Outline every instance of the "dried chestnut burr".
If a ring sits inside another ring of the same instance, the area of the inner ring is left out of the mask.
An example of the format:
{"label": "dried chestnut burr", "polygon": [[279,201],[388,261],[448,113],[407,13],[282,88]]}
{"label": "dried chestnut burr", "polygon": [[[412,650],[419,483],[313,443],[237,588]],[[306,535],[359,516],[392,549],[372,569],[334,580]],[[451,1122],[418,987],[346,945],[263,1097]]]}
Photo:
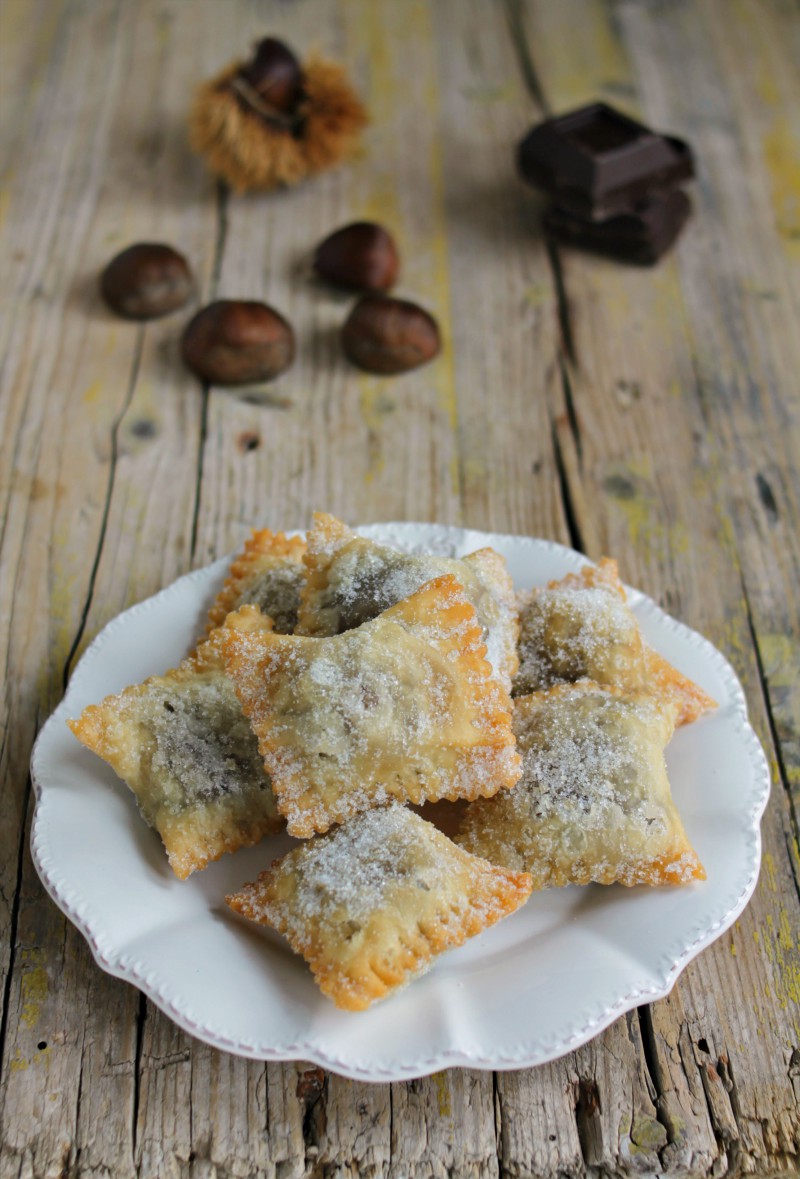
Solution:
{"label": "dried chestnut burr", "polygon": [[378,224],[370,222],[356,222],[339,229],[330,235],[317,247],[314,257],[314,269],[318,276],[333,284],[350,288],[371,291],[386,291],[396,282],[399,270],[399,256],[394,240],[388,231]]}
{"label": "dried chestnut burr", "polygon": [[184,306],[194,294],[194,280],[186,259],[169,245],[158,243],[137,243],[124,250],[113,258],[102,271],[100,283],[102,296],[110,309],[123,317],[142,320],[163,316]]}
{"label": "dried chestnut burr", "polygon": [[366,295],[354,306],[342,329],[341,340],[344,353],[354,364],[368,372],[385,375],[403,373],[430,361],[439,353],[441,344],[438,326],[432,316],[413,302],[377,295]]}
{"label": "dried chestnut burr", "polygon": [[210,170],[239,192],[253,189],[268,190],[302,181],[345,160],[357,151],[361,132],[367,121],[365,110],[341,66],[313,56],[301,63],[285,43],[268,36],[257,44],[250,59],[233,62],[198,88],[189,116],[189,131],[192,148],[204,158]]}
{"label": "dried chestnut burr", "polygon": [[205,382],[220,385],[240,385],[272,380],[290,366],[295,355],[295,340],[293,328],[277,311],[259,301],[219,300],[208,305],[195,315],[185,329],[182,340],[182,355],[187,367]]}
{"label": "dried chestnut burr", "polygon": [[302,96],[303,88],[303,74],[299,61],[289,47],[276,38],[268,37],[257,43],[252,60],[241,67],[239,77],[255,91],[261,101],[269,107],[287,114],[293,112]]}

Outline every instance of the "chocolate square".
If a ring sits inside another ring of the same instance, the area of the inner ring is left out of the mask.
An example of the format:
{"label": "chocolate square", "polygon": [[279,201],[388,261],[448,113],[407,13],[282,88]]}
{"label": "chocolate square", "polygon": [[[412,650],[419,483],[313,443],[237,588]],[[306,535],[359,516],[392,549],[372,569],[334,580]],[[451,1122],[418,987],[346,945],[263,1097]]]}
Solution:
{"label": "chocolate square", "polygon": [[544,122],[532,129],[518,147],[518,165],[523,178],[550,195],[561,209],[586,220],[603,221],[629,211],[654,192],[671,188],[694,175],[694,161],[690,147],[682,140],[657,133],[603,103],[596,103]]}
{"label": "chocolate square", "polygon": [[683,191],[675,189],[667,193],[649,197],[638,204],[635,209],[601,222],[587,221],[577,217],[567,210],[552,206],[543,217],[544,230],[556,240],[621,260],[644,265],[651,265],[660,259],[673,244],[690,215],[692,203]]}

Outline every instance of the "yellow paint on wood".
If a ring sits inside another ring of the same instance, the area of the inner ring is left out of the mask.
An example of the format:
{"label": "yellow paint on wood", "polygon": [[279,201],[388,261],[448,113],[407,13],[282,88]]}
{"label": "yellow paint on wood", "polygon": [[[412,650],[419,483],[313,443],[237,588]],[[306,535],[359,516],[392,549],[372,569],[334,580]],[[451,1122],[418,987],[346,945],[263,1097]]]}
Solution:
{"label": "yellow paint on wood", "polygon": [[788,912],[782,905],[778,911],[777,925],[772,914],[767,914],[764,925],[764,936],[758,939],[772,967],[772,988],[765,986],[765,992],[784,1012],[790,1007],[798,1009],[793,1022],[795,1030],[800,1034],[800,959],[795,928]]}
{"label": "yellow paint on wood", "polygon": [[11,186],[0,189],[0,232],[4,228],[11,202]]}
{"label": "yellow paint on wood", "polygon": [[23,970],[20,982],[20,989],[21,1011],[20,1020],[23,1027],[32,1028],[38,1020],[42,1006],[49,994],[49,980],[46,969],[40,962],[41,951],[24,951],[22,956]]}
{"label": "yellow paint on wood", "polygon": [[645,1115],[640,1115],[634,1119],[630,1134],[630,1146],[631,1154],[646,1153],[665,1147],[667,1140],[667,1128],[655,1118]]}
{"label": "yellow paint on wood", "polygon": [[98,380],[92,383],[84,392],[82,400],[84,405],[88,408],[92,408],[101,400],[104,387],[103,382]]}
{"label": "yellow paint on wood", "polygon": [[770,180],[770,194],[777,229],[782,238],[787,242],[793,255],[800,257],[800,146],[795,128],[786,115],[776,119],[771,129],[764,137],[762,143],[764,159]]}
{"label": "yellow paint on wood", "polygon": [[436,1072],[432,1076],[437,1092],[438,1109],[440,1117],[450,1117],[452,1113],[450,1098],[450,1091],[445,1072]]}
{"label": "yellow paint on wood", "polygon": [[570,106],[596,100],[601,93],[632,114],[637,114],[638,103],[635,97],[630,66],[618,34],[612,8],[597,0],[561,0],[557,3],[539,5],[529,26],[531,37],[536,39],[540,26],[549,49],[540,66],[545,87],[556,109],[566,109]]}
{"label": "yellow paint on wood", "polygon": [[787,243],[792,254],[800,256],[800,139],[797,124],[785,111],[791,107],[779,87],[771,47],[767,44],[757,4],[742,2],[736,4],[735,22],[747,31],[748,63],[754,71],[752,84],[762,106],[772,113],[770,128],[762,137],[762,152],[770,184],[770,196],[778,232]]}

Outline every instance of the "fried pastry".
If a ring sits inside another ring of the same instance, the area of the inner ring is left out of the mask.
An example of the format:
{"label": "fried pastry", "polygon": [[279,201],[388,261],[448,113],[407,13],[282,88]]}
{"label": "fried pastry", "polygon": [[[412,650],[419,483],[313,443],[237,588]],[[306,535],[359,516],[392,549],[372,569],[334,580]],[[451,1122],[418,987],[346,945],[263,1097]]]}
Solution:
{"label": "fried pastry", "polygon": [[[174,874],[183,879],[225,853],[253,844],[284,827],[254,736],[221,663],[218,630],[178,667],[86,708],[79,719],[67,722],[75,735],[88,748],[105,760],[133,791],[144,819],[160,833]],[[240,627],[262,630],[272,625],[254,606],[245,606],[238,617]]]}
{"label": "fried pastry", "polygon": [[487,659],[507,689],[517,668],[518,611],[514,589],[503,558],[489,547],[459,559],[423,554],[408,554],[361,537],[330,514],[315,513],[305,558],[309,578],[302,592],[297,633],[318,636],[334,636],[363,624],[405,598],[435,577],[451,573],[462,585],[475,608],[487,648]]}
{"label": "fried pastry", "polygon": [[650,691],[666,702],[675,701],[679,707],[677,724],[690,723],[716,704],[706,693],[651,649],[643,637],[637,620],[628,604],[615,561],[604,557],[597,566],[585,566],[580,572],[549,583],[548,587],[534,591],[521,611],[521,627],[519,643],[520,665],[512,687],[514,697],[587,678],[597,683],[635,693]]}
{"label": "fried pastry", "polygon": [[297,847],[226,901],[239,914],[280,931],[308,963],[320,988],[340,1009],[363,1010],[428,970],[437,955],[468,940],[522,905],[532,891],[529,875],[496,867],[464,851],[422,819],[395,802],[358,815],[328,834]]}
{"label": "fried pastry", "polygon": [[456,841],[467,850],[511,869],[529,871],[536,889],[573,883],[676,884],[705,877],[704,869],[688,840],[671,795],[663,751],[672,734],[678,710],[676,702],[663,706],[652,696],[631,697],[584,681],[519,698],[515,703],[514,726],[523,759],[523,776],[512,790],[469,806]]}
{"label": "fried pastry", "polygon": [[290,834],[306,838],[367,808],[395,798],[410,802],[489,796],[517,781],[521,768],[511,727],[510,698],[490,670],[474,609],[456,578],[445,574],[359,628],[328,638],[289,636],[239,629],[236,614],[229,616],[221,638],[225,666],[259,740],[259,746]]}
{"label": "fried pastry", "polygon": [[256,604],[263,613],[271,618],[277,633],[292,633],[296,627],[301,588],[305,581],[305,568],[302,561],[306,546],[301,538],[287,538],[284,534],[263,529],[254,531],[232,563],[228,578],[210,610],[207,633],[222,625],[227,614],[246,604]]}

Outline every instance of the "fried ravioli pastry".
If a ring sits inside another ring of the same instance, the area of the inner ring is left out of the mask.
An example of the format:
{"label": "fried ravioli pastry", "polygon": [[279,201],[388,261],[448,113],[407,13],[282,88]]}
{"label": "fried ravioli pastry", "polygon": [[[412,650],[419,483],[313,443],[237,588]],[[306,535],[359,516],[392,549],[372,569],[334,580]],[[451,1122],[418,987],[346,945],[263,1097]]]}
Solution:
{"label": "fried ravioli pastry", "polygon": [[499,796],[470,804],[456,839],[461,847],[507,867],[531,873],[535,890],[570,883],[677,884],[705,877],[704,869],[690,844],[671,794],[663,752],[675,726],[679,706],[674,702],[665,709],[651,696],[632,697],[585,681],[543,691],[515,700],[514,726],[523,759],[523,774],[517,786]]}
{"label": "fried ravioli pastry", "polygon": [[306,959],[320,988],[340,1009],[363,1010],[426,971],[438,955],[476,935],[522,905],[532,890],[529,876],[500,868],[462,850],[428,823],[397,803],[362,813],[326,835],[308,841],[275,863],[256,880],[225,900],[234,911],[254,921],[274,927],[287,937],[294,951]]}
{"label": "fried ravioli pastry", "polygon": [[674,700],[678,705],[678,724],[690,723],[716,705],[712,698],[655,652],[642,636],[639,624],[630,606],[614,560],[603,558],[597,566],[586,565],[580,572],[549,583],[547,587],[533,591],[522,608],[519,644],[520,663],[511,694],[518,696],[586,678],[604,686],[636,693],[650,691],[667,705]]}
{"label": "fried ravioli pastry", "polygon": [[[67,722],[75,735],[87,747],[107,762],[133,791],[143,818],[161,835],[173,871],[181,880],[228,852],[253,844],[284,827],[256,740],[221,662],[218,630],[176,668],[86,708],[79,719]],[[253,631],[268,629],[272,625],[254,606],[243,607],[238,624]]]}
{"label": "fried ravioli pastry", "polygon": [[315,513],[305,558],[309,578],[302,592],[297,633],[318,636],[334,636],[367,622],[422,587],[430,579],[450,573],[462,584],[481,624],[489,662],[507,690],[517,669],[518,610],[513,585],[502,556],[489,547],[457,559],[427,554],[409,554],[361,537],[330,514]]}
{"label": "fried ravioli pastry", "polygon": [[225,666],[259,740],[259,746],[290,834],[305,838],[346,820],[358,811],[396,799],[412,802],[488,796],[516,782],[521,769],[511,726],[511,699],[491,672],[474,609],[456,578],[446,574],[361,626],[334,637],[315,638],[239,630],[236,614],[229,616],[221,640]]}

